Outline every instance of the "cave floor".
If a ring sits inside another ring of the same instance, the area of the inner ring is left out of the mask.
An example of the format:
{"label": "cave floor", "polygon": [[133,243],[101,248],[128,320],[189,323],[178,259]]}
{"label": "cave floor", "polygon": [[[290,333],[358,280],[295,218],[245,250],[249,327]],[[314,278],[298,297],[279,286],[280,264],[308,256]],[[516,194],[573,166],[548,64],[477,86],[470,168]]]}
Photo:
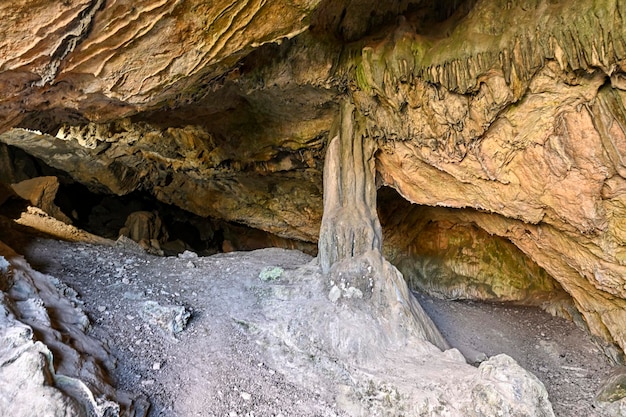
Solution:
{"label": "cave floor", "polygon": [[[116,386],[121,390],[146,396],[152,405],[148,416],[331,416],[340,415],[332,393],[322,387],[302,387],[277,371],[264,360],[263,347],[251,339],[236,317],[256,300],[230,283],[238,280],[256,278],[264,267],[273,266],[289,269],[311,262],[312,258],[300,252],[275,249],[220,254],[208,257],[156,257],[133,248],[54,240],[46,237],[22,238],[12,242],[34,268],[58,278],[77,291],[92,322],[91,335],[106,342],[117,361],[115,369],[109,370]],[[469,357],[506,353],[540,378],[547,387],[556,417],[609,416],[593,406],[593,397],[598,387],[611,371],[609,363],[588,335],[566,320],[553,317],[537,309],[468,302],[447,302],[418,295],[419,300],[451,344]],[[141,310],[148,300],[167,306],[183,306],[193,313],[187,327],[175,336],[156,325],[142,319]]]}
{"label": "cave floor", "polygon": [[[310,257],[300,252],[272,249],[216,255],[203,258],[158,257],[124,248],[41,239],[35,239],[26,248],[26,259],[40,271],[59,278],[77,291],[84,303],[82,307],[92,321],[90,335],[106,342],[117,361],[117,367],[110,371],[115,386],[133,395],[143,395],[151,402],[149,417],[218,416],[332,416],[345,415],[336,409],[331,396],[298,387],[264,362],[263,349],[251,339],[237,319],[238,312],[254,301],[247,295],[227,288],[229,281],[248,276],[257,277],[264,266],[277,266],[285,268],[310,261]],[[155,301],[161,306],[184,306],[192,315],[183,332],[174,334],[141,316],[146,302]]]}
{"label": "cave floor", "polygon": [[607,358],[593,341],[591,336],[566,319],[555,317],[538,308],[466,301],[447,301],[416,294],[419,301],[451,345],[461,351],[467,359],[482,355],[492,356],[503,352],[514,358],[521,366],[535,374],[545,385],[556,416],[610,416],[606,412],[595,407],[594,400],[598,387],[611,372],[611,366]]}

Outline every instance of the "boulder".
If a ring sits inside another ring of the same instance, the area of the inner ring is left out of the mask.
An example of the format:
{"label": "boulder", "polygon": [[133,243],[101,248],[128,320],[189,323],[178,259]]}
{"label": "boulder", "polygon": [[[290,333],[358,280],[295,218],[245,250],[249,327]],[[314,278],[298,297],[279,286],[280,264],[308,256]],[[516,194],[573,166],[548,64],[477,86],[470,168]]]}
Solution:
{"label": "boulder", "polygon": [[63,213],[59,207],[55,203],[55,199],[60,185],[58,178],[50,176],[45,177],[38,177],[22,181],[16,184],[11,185],[12,189],[17,195],[26,200],[32,205],[39,208],[51,216],[64,223],[68,224],[72,224],[71,219]]}
{"label": "boulder", "polygon": [[157,250],[161,250],[160,245],[167,242],[169,236],[167,231],[162,222],[157,212],[142,211],[138,211],[132,213],[128,216],[124,227],[120,230],[119,235],[127,237],[140,244],[145,249],[151,248]]}

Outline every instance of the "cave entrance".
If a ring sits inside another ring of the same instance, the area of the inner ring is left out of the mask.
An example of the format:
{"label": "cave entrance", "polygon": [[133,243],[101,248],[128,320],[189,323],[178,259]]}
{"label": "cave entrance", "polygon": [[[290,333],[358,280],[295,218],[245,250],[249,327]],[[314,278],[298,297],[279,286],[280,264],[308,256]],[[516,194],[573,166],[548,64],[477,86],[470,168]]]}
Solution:
{"label": "cave entrance", "polygon": [[98,236],[114,240],[123,235],[138,243],[150,253],[171,256],[189,250],[205,256],[221,252],[246,251],[270,247],[297,249],[314,256],[317,250],[314,244],[280,237],[265,231],[242,224],[208,217],[202,217],[172,205],[161,202],[149,193],[137,191],[121,196],[95,191],[73,180],[67,173],[51,167],[21,149],[0,143],[0,184],[18,194],[16,198],[0,202],[0,214],[14,218],[18,217],[27,205],[23,200],[29,200],[29,204],[37,207],[56,219]]}
{"label": "cave entrance", "polygon": [[552,314],[574,320],[580,317],[571,298],[556,280],[506,238],[492,235],[458,215],[462,210],[418,205],[405,200],[394,188],[382,187],[378,192],[378,211],[383,230],[383,251],[387,259],[402,272],[411,289],[440,299],[508,303],[540,307]]}

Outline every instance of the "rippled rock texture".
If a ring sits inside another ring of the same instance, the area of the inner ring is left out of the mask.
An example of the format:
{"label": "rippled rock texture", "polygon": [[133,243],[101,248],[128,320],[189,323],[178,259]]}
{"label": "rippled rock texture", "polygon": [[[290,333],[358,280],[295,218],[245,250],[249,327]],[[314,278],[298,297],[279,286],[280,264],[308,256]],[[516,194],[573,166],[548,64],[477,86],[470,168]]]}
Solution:
{"label": "rippled rock texture", "polygon": [[[395,188],[407,201],[438,210],[422,209],[419,214],[434,225],[420,236],[406,231],[409,220],[404,211],[385,223],[386,253],[409,253],[408,263],[422,263],[436,247],[426,240],[467,229],[480,238],[482,254],[459,258],[472,286],[499,288],[495,298],[533,298],[568,293],[591,332],[626,349],[626,160],[626,41],[622,0],[580,1],[535,0],[399,1],[385,7],[367,0],[331,1],[130,1],[70,0],[57,3],[23,0],[0,5],[0,31],[6,36],[0,47],[0,140],[26,151],[96,191],[120,195],[140,190],[201,216],[240,222],[287,238],[316,242],[322,217],[322,169],[329,133],[339,118],[339,102],[348,99],[363,122],[364,135],[376,142],[377,183]],[[513,253],[510,265],[532,265],[517,273],[539,279],[513,291],[514,282],[493,282],[493,274],[470,264],[480,257],[488,265]],[[438,256],[445,261],[454,255],[439,247]]]}

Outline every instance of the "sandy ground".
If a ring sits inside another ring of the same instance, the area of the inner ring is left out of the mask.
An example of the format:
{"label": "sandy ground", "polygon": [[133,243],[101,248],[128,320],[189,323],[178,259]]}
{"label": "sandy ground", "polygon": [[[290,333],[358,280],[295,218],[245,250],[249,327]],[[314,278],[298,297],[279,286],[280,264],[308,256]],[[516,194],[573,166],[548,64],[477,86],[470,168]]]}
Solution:
{"label": "sandy ground", "polygon": [[[151,403],[149,416],[340,416],[334,396],[326,390],[294,383],[266,362],[263,347],[250,338],[244,323],[237,321],[238,312],[256,301],[248,294],[227,289],[237,280],[257,278],[264,267],[281,267],[288,270],[310,262],[312,258],[300,252],[274,249],[222,254],[201,258],[190,255],[182,257],[157,257],[133,248],[63,241],[19,234],[2,238],[26,257],[33,267],[60,279],[77,291],[92,322],[90,335],[106,342],[118,365],[109,371],[115,386],[122,390],[145,395]],[[417,296],[452,346],[474,359],[505,352],[540,378],[546,386],[556,415],[561,417],[610,416],[594,405],[595,391],[611,370],[610,364],[588,335],[569,322],[549,315],[537,309],[467,302],[448,302]],[[174,333],[145,315],[146,302],[168,307],[182,307],[192,315],[184,330]]]}

